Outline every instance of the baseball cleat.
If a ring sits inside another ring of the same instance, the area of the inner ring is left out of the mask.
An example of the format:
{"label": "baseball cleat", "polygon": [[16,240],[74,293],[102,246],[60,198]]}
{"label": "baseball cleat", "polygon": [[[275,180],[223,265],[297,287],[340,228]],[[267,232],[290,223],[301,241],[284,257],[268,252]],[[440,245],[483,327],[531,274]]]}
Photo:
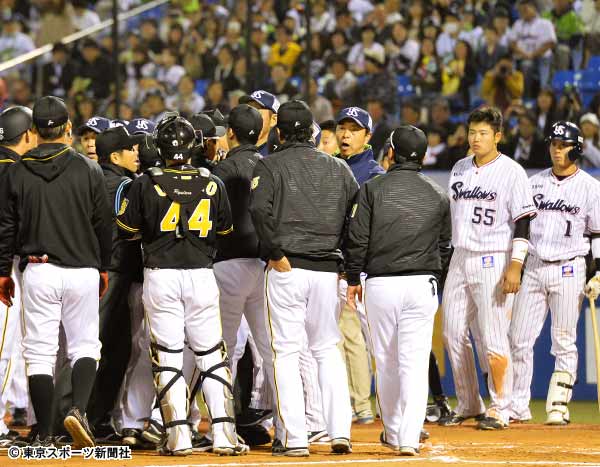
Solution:
{"label": "baseball cleat", "polygon": [[307,433],[308,441],[309,444],[319,441],[320,442],[324,442],[331,441],[326,430],[322,430],[318,431],[312,431]]}
{"label": "baseball cleat", "polygon": [[144,420],[148,422],[148,425],[146,429],[142,431],[142,437],[147,441],[156,445],[160,444],[162,440],[164,432],[163,425],[151,418],[149,418]]}
{"label": "baseball cleat", "polygon": [[288,448],[284,447],[282,443],[279,439],[274,439],[272,446],[272,456],[301,457],[309,457],[309,452],[308,448],[304,447],[300,447]]}
{"label": "baseball cleat", "polygon": [[380,432],[380,442],[382,446],[392,450],[396,452],[400,452],[400,446],[391,444],[386,441],[384,432]]}
{"label": "baseball cleat", "polygon": [[39,435],[36,435],[31,445],[31,447],[43,447],[41,448],[50,447],[54,447],[55,445],[55,441],[53,437],[49,435],[45,436],[47,437],[42,438],[41,439]]}
{"label": "baseball cleat", "polygon": [[156,445],[145,440],[142,436],[142,430],[138,429],[130,428],[124,428],[122,431],[122,437],[121,444],[128,446],[133,450],[146,450],[155,449]]}
{"label": "baseball cleat", "polygon": [[478,429],[491,431],[492,430],[501,430],[507,428],[507,425],[502,421],[496,418],[487,416],[478,422],[477,427]]}
{"label": "baseball cleat", "polygon": [[15,431],[11,430],[7,431],[9,432],[0,435],[0,447],[7,447],[11,445],[19,437],[19,433]]}
{"label": "baseball cleat", "polygon": [[400,455],[403,456],[415,456],[418,454],[419,450],[413,447],[409,446],[403,446],[401,447],[400,448]]}
{"label": "baseball cleat", "polygon": [[430,433],[423,429],[420,433],[419,442],[423,443],[425,441],[430,438]]}
{"label": "baseball cleat", "polygon": [[438,423],[441,426],[456,426],[460,425],[465,421],[469,419],[473,418],[477,421],[481,421],[485,418],[485,414],[480,414],[473,416],[465,416],[459,415],[452,411],[448,417],[441,418]]}
{"label": "baseball cleat", "polygon": [[[202,436],[198,432],[192,432],[192,448],[194,452],[212,452],[213,448],[213,444],[212,439],[208,438],[206,435]],[[199,437],[195,437],[195,433],[197,433]]]}
{"label": "baseball cleat", "polygon": [[237,456],[246,455],[250,450],[249,446],[239,443],[235,446],[213,447],[212,452],[221,456]]}
{"label": "baseball cleat", "polygon": [[65,428],[73,438],[74,444],[75,447],[80,449],[84,447],[94,447],[95,445],[94,437],[90,429],[86,416],[81,414],[77,407],[72,407],[65,418],[63,423]]}
{"label": "baseball cleat", "polygon": [[564,416],[566,415],[559,411],[552,411],[547,414],[547,418],[544,425],[563,426],[570,423],[570,419]]}
{"label": "baseball cleat", "polygon": [[365,425],[374,423],[374,418],[373,414],[371,410],[367,409],[357,413],[357,416],[356,423],[359,424]]}
{"label": "baseball cleat", "polygon": [[272,410],[263,410],[248,408],[245,413],[240,414],[240,416],[236,417],[236,425],[244,427],[257,425],[266,420],[272,417]]}
{"label": "baseball cleat", "polygon": [[334,438],[331,442],[331,448],[333,453],[338,454],[347,454],[352,453],[352,447],[350,441],[346,438]]}
{"label": "baseball cleat", "polygon": [[176,450],[171,450],[165,446],[158,447],[157,450],[158,454],[162,456],[174,456],[183,457],[191,455],[193,452],[192,448],[187,448]]}

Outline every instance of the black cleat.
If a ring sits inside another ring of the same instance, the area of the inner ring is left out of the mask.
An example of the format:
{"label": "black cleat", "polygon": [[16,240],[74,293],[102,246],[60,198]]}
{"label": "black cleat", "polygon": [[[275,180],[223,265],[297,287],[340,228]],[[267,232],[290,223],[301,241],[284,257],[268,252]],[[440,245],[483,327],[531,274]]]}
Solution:
{"label": "black cleat", "polygon": [[272,456],[299,457],[309,457],[309,452],[308,448],[304,447],[300,447],[288,448],[284,447],[281,441],[277,439],[275,439],[272,444]]}
{"label": "black cleat", "polygon": [[72,407],[69,411],[63,422],[66,429],[69,432],[73,439],[75,447],[80,449],[84,447],[95,447],[95,442],[94,437],[90,429],[86,416],[81,414],[78,408]]}
{"label": "black cleat", "polygon": [[245,427],[257,425],[266,420],[272,417],[272,410],[263,410],[248,408],[245,412],[236,417],[236,425],[243,427]]}
{"label": "black cleat", "polygon": [[271,439],[270,435],[266,429],[261,425],[255,425],[246,427],[238,426],[236,428],[237,434],[242,438],[249,447],[263,445],[271,443]]}
{"label": "black cleat", "polygon": [[479,414],[475,416],[463,416],[459,415],[452,411],[448,417],[441,418],[438,423],[441,426],[456,426],[460,425],[465,421],[469,419],[473,418],[477,421],[481,421],[486,416],[483,414]]}
{"label": "black cleat", "polygon": [[493,430],[502,430],[507,428],[506,424],[500,420],[493,417],[485,417],[477,423],[477,429],[490,431]]}

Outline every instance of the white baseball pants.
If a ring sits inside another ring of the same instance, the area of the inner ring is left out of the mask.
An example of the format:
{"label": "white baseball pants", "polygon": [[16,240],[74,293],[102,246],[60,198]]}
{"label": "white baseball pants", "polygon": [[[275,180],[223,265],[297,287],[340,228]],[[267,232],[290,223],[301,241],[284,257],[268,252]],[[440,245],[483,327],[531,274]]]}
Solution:
{"label": "white baseball pants", "polygon": [[428,365],[432,342],[434,319],[438,307],[437,282],[433,276],[427,275],[368,278],[366,282],[365,303],[371,341],[376,364],[375,375],[378,403],[387,442],[394,445],[419,448],[419,439],[425,417],[428,397]]}
{"label": "white baseball pants", "polygon": [[531,419],[531,413],[529,409],[530,389],[533,373],[533,349],[547,316],[549,306],[551,313],[551,353],[555,358],[555,371],[567,372],[576,380],[578,355],[576,344],[576,332],[583,299],[586,274],[586,266],[584,257],[578,257],[572,260],[549,263],[543,261],[536,256],[530,255],[527,261],[521,289],[516,299],[510,329],[510,341],[512,354],[514,381],[511,412],[512,417],[521,420]]}
{"label": "white baseball pants", "polygon": [[479,328],[483,351],[489,367],[488,386],[491,401],[486,415],[508,423],[512,388],[513,375],[508,334],[514,294],[503,294],[502,289],[502,278],[510,256],[507,252],[485,253],[477,253],[458,248],[454,251],[444,289],[443,300],[443,328],[444,340],[452,368],[458,402],[457,415],[472,416],[485,412],[485,407],[479,393],[473,350],[469,337],[469,326],[476,324]]}
{"label": "white baseball pants", "polygon": [[101,345],[99,338],[99,271],[92,268],[67,268],[48,263],[28,264],[23,275],[23,297],[25,332],[23,343],[27,376],[39,374],[53,375],[59,343],[59,327],[62,322],[67,342],[67,356],[72,367],[77,360],[88,357],[99,361]]}
{"label": "white baseball pants", "polygon": [[337,345],[341,338],[337,322],[339,310],[338,303],[338,277],[336,273],[314,271],[296,268],[289,272],[268,271],[265,275],[265,287],[266,291],[265,310],[269,326],[274,372],[274,388],[278,415],[281,423],[276,435],[287,448],[308,446],[304,398],[299,367],[299,360],[305,333],[308,339],[308,346],[317,363],[324,416],[330,438],[350,438],[351,410],[346,369]]}

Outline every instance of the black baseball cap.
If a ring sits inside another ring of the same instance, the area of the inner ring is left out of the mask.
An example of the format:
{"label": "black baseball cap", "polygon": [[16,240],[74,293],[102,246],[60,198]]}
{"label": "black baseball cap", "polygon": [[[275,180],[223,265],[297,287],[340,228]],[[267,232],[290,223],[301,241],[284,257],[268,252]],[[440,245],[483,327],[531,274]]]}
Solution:
{"label": "black baseball cap", "polygon": [[201,132],[203,139],[215,139],[220,137],[224,135],[226,131],[225,127],[215,124],[211,117],[203,113],[199,113],[192,116],[189,120],[197,134],[198,138],[198,132]]}
{"label": "black baseball cap", "polygon": [[257,141],[263,126],[262,118],[258,110],[246,104],[239,104],[229,113],[229,126],[238,138],[243,137],[246,139]]}
{"label": "black baseball cap", "polygon": [[278,113],[277,128],[288,131],[292,131],[311,128],[313,123],[313,115],[309,107],[304,101],[298,100],[292,100],[281,105]]}
{"label": "black baseball cap", "polygon": [[144,135],[130,135],[126,128],[122,125],[117,127],[110,128],[98,135],[96,139],[96,152],[100,161],[107,161],[109,158],[111,153],[125,149],[131,149],[134,145],[139,144],[144,140]]}
{"label": "black baseball cap", "polygon": [[36,101],[33,108],[33,119],[34,125],[38,128],[52,128],[60,126],[66,123],[69,119],[69,114],[65,102],[60,98],[53,96],[44,96]]}

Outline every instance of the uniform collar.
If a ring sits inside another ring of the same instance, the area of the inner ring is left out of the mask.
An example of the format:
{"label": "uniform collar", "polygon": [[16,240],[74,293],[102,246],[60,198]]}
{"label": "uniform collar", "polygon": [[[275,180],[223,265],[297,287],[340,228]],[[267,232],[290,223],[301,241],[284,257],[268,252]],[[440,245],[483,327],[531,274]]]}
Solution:
{"label": "uniform collar", "polygon": [[20,158],[20,156],[15,152],[9,148],[4,146],[0,146],[0,163],[6,163],[17,162]]}
{"label": "uniform collar", "polygon": [[550,168],[550,177],[553,183],[559,185],[564,184],[573,179],[581,172],[581,169],[579,168],[572,174],[569,176],[561,180],[555,175],[552,168]]}
{"label": "uniform collar", "polygon": [[243,152],[248,151],[255,153],[259,152],[259,150],[255,145],[249,144],[244,144],[242,145],[236,146],[236,147],[230,150],[227,157],[231,157]]}

